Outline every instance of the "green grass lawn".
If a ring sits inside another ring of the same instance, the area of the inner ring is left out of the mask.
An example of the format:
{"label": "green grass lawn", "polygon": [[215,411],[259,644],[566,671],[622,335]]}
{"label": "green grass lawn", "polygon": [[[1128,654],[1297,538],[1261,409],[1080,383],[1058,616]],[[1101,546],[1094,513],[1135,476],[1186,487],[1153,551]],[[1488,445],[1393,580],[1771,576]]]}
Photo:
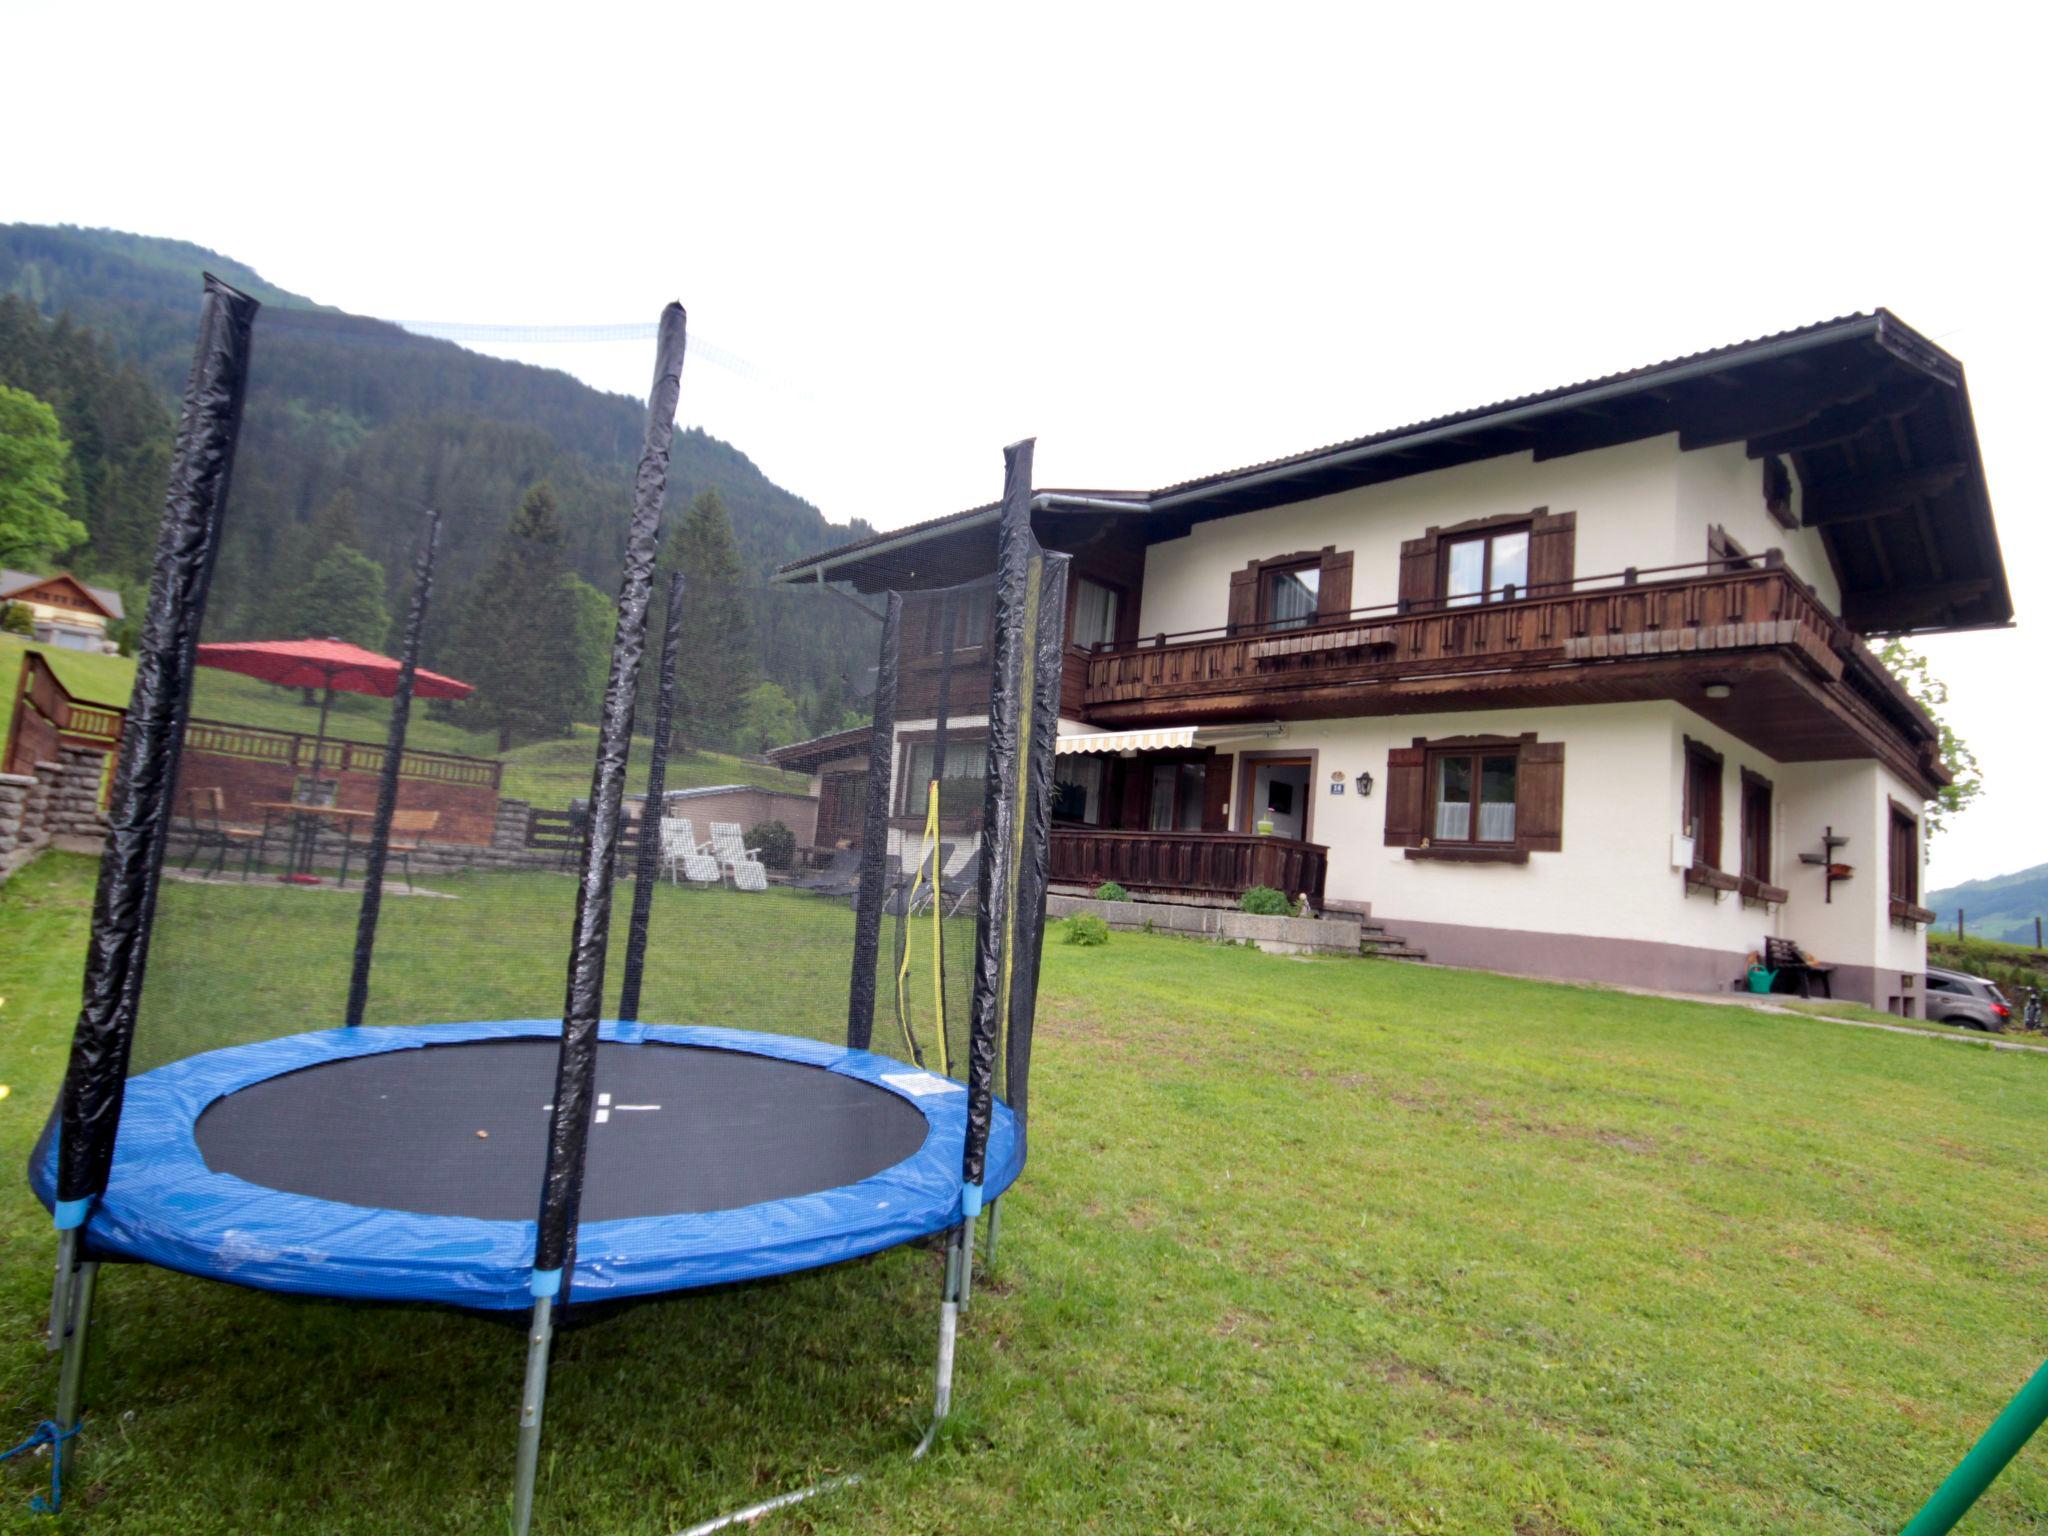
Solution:
{"label": "green grass lawn", "polygon": [[[2041,1139],[2048,1061],[1778,1015],[1379,962],[1295,959],[1123,932],[1101,949],[1048,943],[1033,1088],[1033,1162],[1006,1206],[1003,1252],[963,1326],[955,1417],[930,1460],[905,1462],[924,1417],[938,1288],[934,1254],[909,1249],[836,1270],[625,1311],[563,1335],[550,1388],[538,1530],[652,1536],[831,1471],[866,1469],[870,1482],[761,1525],[790,1532],[1196,1531],[1854,1533],[1895,1531],[2041,1358],[2048,1236]],[[0,1529],[126,1532],[502,1530],[520,1370],[520,1333],[464,1316],[291,1301],[155,1271],[120,1269],[102,1284],[85,1454],[61,1523],[26,1514],[37,1467],[0,1474]],[[0,890],[0,1164],[18,1169],[60,1078],[91,894],[87,861],[47,855]],[[445,882],[457,901],[393,900],[379,974],[423,991],[417,1010],[559,994],[568,879]],[[333,988],[332,941],[354,904],[331,893],[207,887],[166,892],[167,946],[237,920],[251,942],[220,947],[220,989],[290,1013]],[[730,1010],[800,994],[810,906],[780,895],[747,910],[672,891],[658,912],[660,991]],[[51,1403],[56,1366],[40,1346],[52,1237],[17,1176],[0,1203],[0,1415],[25,1431]],[[1979,1533],[2048,1529],[2048,1458],[2026,1451],[1963,1529]],[[709,951],[701,931],[724,911],[746,911],[758,942]],[[501,941],[487,954],[444,937],[483,914]],[[293,974],[276,959],[303,944],[316,953]]]}

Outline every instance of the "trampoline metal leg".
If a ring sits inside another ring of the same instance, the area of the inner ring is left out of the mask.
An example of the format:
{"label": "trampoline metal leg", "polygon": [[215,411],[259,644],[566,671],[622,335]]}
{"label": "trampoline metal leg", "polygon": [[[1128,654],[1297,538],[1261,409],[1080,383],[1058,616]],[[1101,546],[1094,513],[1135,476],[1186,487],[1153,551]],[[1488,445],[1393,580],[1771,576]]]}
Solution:
{"label": "trampoline metal leg", "polygon": [[53,1486],[61,1487],[65,1462],[71,1454],[72,1437],[82,1418],[82,1393],[91,1313],[99,1264],[89,1261],[79,1264],[68,1288],[68,1317],[63,1339],[56,1413],[59,1437],[50,1448],[56,1464],[53,1470]]}
{"label": "trampoline metal leg", "polygon": [[929,1449],[950,1409],[958,1325],[967,1269],[971,1261],[972,1238],[970,1224],[962,1223],[950,1235],[947,1247],[938,1347],[934,1378],[933,1421],[911,1456],[913,1460],[921,1458]]}
{"label": "trampoline metal leg", "polygon": [[977,1246],[976,1236],[977,1222],[969,1221],[963,1225],[959,1240],[960,1258],[957,1292],[959,1308],[963,1313],[969,1310],[972,1286],[972,1279]]}
{"label": "trampoline metal leg", "polygon": [[539,1297],[534,1302],[519,1420],[514,1519],[514,1536],[527,1536],[531,1521],[552,1330],[552,1297]]}
{"label": "trampoline metal leg", "polygon": [[62,1349],[69,1330],[71,1293],[77,1267],[78,1232],[75,1228],[59,1232],[56,1264],[53,1279],[46,1345],[47,1351],[54,1353]]}
{"label": "trampoline metal leg", "polygon": [[984,1262],[986,1266],[992,1270],[995,1266],[1000,1228],[1000,1201],[991,1201],[988,1208],[988,1221]]}

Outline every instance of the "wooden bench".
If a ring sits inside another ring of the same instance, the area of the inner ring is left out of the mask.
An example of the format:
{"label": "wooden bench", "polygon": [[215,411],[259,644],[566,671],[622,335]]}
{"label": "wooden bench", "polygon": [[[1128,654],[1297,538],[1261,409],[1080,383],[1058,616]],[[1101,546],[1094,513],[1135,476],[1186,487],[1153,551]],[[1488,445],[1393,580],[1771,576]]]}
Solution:
{"label": "wooden bench", "polygon": [[[437,829],[441,814],[438,810],[420,809],[394,809],[391,816],[388,840],[386,846],[387,854],[400,857],[406,885],[412,885],[410,854],[425,847],[428,835]],[[349,854],[354,845],[345,850],[340,884],[347,885]]]}
{"label": "wooden bench", "polygon": [[1795,941],[1767,936],[1764,949],[1764,967],[1776,973],[1773,990],[1790,990],[1794,983],[1801,998],[1810,998],[1812,983],[1819,982],[1823,996],[1832,999],[1831,979],[1835,966],[1809,962]]}

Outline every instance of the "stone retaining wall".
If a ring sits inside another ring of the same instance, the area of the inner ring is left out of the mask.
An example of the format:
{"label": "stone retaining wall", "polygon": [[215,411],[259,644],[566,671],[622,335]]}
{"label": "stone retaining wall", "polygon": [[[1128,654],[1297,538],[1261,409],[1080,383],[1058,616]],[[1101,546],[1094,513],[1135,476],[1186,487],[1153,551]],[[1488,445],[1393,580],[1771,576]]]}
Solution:
{"label": "stone retaining wall", "polygon": [[87,850],[104,839],[107,821],[99,808],[101,787],[107,768],[107,754],[99,749],[69,745],[59,747],[59,761],[36,763],[33,774],[0,774],[0,881],[5,879],[58,838],[69,844]]}
{"label": "stone retaining wall", "polygon": [[1357,920],[1340,917],[1309,918],[1260,916],[1213,907],[1138,901],[1112,902],[1054,894],[1047,897],[1048,919],[1084,914],[1098,916],[1115,929],[1143,929],[1207,939],[1213,942],[1249,942],[1268,953],[1291,954],[1310,953],[1359,954],[1363,927]]}

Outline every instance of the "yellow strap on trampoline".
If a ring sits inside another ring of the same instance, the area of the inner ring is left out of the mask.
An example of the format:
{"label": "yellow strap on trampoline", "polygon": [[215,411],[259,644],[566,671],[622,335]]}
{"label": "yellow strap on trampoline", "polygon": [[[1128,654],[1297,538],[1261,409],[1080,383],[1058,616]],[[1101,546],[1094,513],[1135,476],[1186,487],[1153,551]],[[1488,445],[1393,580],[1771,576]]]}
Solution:
{"label": "yellow strap on trampoline", "polygon": [[[933,948],[932,967],[939,1061],[942,1075],[951,1076],[946,1039],[942,955],[942,907],[939,886],[941,872],[938,867],[939,808],[939,782],[936,777],[928,781],[927,812],[912,886],[905,897],[904,917],[907,924],[913,913],[919,892],[923,889],[928,860],[932,867]],[[897,972],[896,1013],[905,1044],[914,1062],[924,1064],[910,1022],[908,1003],[908,978],[912,959],[907,944]]]}

